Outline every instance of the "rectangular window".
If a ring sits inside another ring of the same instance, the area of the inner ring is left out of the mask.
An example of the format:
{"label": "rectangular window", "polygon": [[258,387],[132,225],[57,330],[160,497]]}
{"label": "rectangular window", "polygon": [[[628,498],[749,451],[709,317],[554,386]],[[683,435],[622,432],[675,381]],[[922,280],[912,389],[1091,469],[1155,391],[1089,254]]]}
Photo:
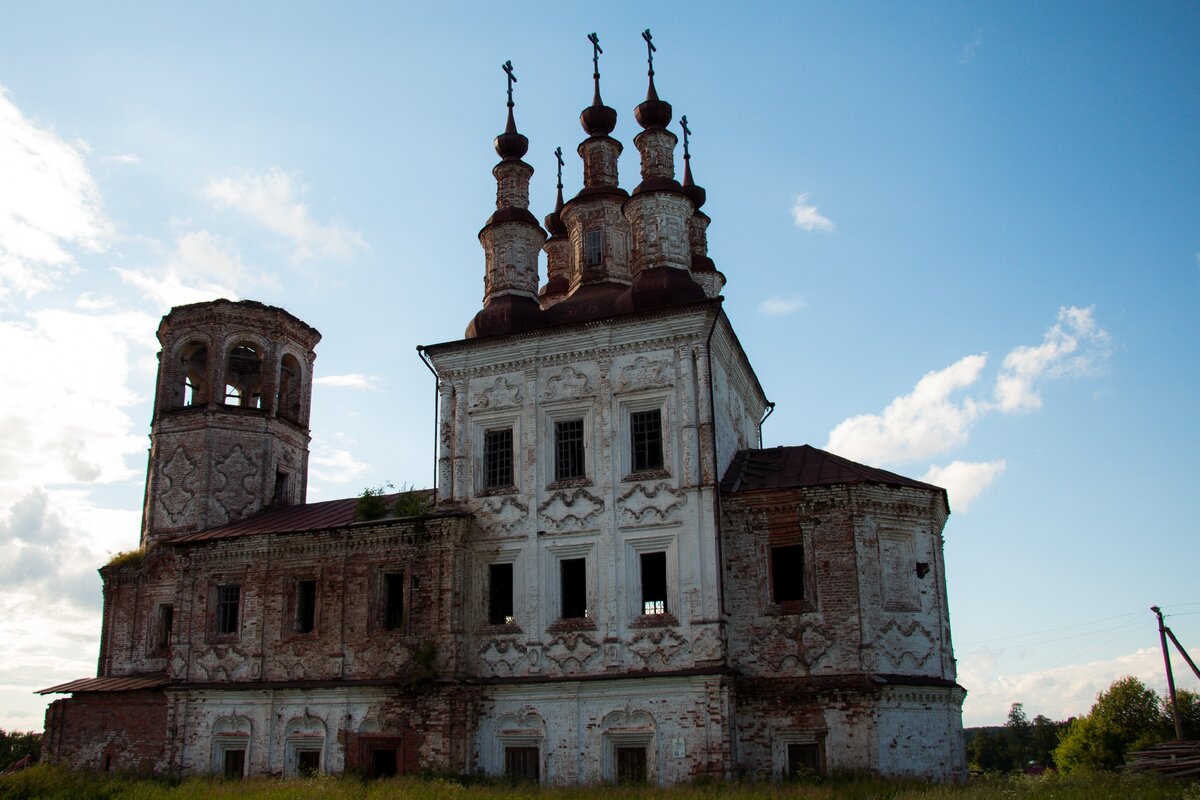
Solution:
{"label": "rectangular window", "polygon": [[216,634],[221,635],[229,635],[238,633],[239,625],[240,585],[219,585],[217,589],[216,620]]}
{"label": "rectangular window", "polygon": [[640,555],[642,604],[642,614],[647,615],[659,615],[668,613],[667,602],[667,581],[666,552],[656,552],[644,553]]}
{"label": "rectangular window", "polygon": [[398,747],[372,747],[369,752],[369,776],[375,778],[395,777],[398,773]]}
{"label": "rectangular window", "polygon": [[384,609],[383,620],[383,627],[387,630],[398,630],[402,628],[404,620],[403,604],[404,596],[403,573],[388,573],[383,576]]}
{"label": "rectangular window", "polygon": [[320,750],[298,750],[296,754],[297,774],[302,777],[311,777],[320,773]]}
{"label": "rectangular window", "polygon": [[770,548],[771,589],[773,602],[782,603],[804,600],[804,569],[803,546],[799,544],[794,545],[776,546]]}
{"label": "rectangular window", "polygon": [[288,474],[278,470],[275,477],[273,500],[276,505],[288,505],[287,487],[288,481]]}
{"label": "rectangular window", "polygon": [[662,430],[661,409],[653,410],[632,412],[630,416],[632,459],[632,472],[639,472],[663,468]]}
{"label": "rectangular window", "polygon": [[555,480],[560,481],[585,477],[584,421],[580,419],[555,422]]}
{"label": "rectangular window", "polygon": [[537,783],[540,779],[539,752],[537,747],[519,746],[510,746],[505,748],[505,775],[511,780]]}
{"label": "rectangular window", "polygon": [[295,632],[303,634],[311,633],[315,627],[316,580],[301,580],[296,582],[295,608],[296,612],[295,623]]}
{"label": "rectangular window", "polygon": [[564,559],[560,561],[561,599],[561,617],[565,619],[583,618],[587,617],[587,599],[586,558],[576,558],[574,559]]}
{"label": "rectangular window", "polygon": [[491,489],[514,486],[513,460],[513,432],[511,428],[486,430],[484,436],[484,488]]}
{"label": "rectangular window", "polygon": [[153,648],[161,651],[169,648],[173,629],[173,605],[165,604],[158,606]]}
{"label": "rectangular window", "polygon": [[618,783],[645,783],[647,776],[647,750],[643,745],[636,747],[615,747],[616,778]]}
{"label": "rectangular window", "polygon": [[232,748],[224,750],[223,767],[223,775],[227,778],[242,778],[245,773],[245,757],[246,753],[245,749],[238,748],[236,749]]}
{"label": "rectangular window", "polygon": [[816,743],[788,743],[787,748],[787,778],[795,778],[820,773],[820,745]]}
{"label": "rectangular window", "polygon": [[603,233],[600,229],[585,231],[584,252],[586,266],[593,266],[600,265],[603,260]]}
{"label": "rectangular window", "polygon": [[514,624],[513,579],[513,563],[497,563],[489,565],[489,592],[488,623],[492,625],[509,625]]}

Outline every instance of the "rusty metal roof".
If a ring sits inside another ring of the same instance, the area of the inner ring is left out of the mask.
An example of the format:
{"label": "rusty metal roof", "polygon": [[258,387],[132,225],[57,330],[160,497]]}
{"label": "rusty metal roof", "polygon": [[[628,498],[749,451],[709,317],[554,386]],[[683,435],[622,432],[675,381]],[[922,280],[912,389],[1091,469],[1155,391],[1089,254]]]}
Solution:
{"label": "rusty metal roof", "polygon": [[[341,528],[359,521],[354,514],[360,497],[347,498],[299,505],[268,508],[237,521],[213,528],[180,536],[169,540],[168,544],[189,544],[261,534],[298,533]],[[380,495],[381,504],[389,507],[396,501],[400,493]],[[432,499],[432,490],[416,490],[426,493]]]}
{"label": "rusty metal roof", "polygon": [[168,679],[166,673],[151,673],[120,676],[79,679],[40,690],[36,693],[44,695],[55,693],[97,692],[122,692],[156,688],[168,684]]}
{"label": "rusty metal roof", "polygon": [[884,470],[864,465],[808,445],[742,450],[736,454],[721,483],[721,490],[733,492],[867,483],[932,490],[945,494],[945,489]]}

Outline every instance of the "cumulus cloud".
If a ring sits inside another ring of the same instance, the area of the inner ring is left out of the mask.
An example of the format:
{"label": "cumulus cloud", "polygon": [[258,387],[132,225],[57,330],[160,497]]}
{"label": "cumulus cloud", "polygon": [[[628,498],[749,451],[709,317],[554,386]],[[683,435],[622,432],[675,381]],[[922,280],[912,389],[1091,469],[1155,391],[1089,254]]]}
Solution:
{"label": "cumulus cloud", "polygon": [[760,313],[770,316],[782,316],[791,314],[805,307],[807,301],[800,295],[776,295],[761,302],[758,306]]}
{"label": "cumulus cloud", "polygon": [[163,311],[175,305],[222,298],[237,300],[247,289],[279,289],[278,278],[272,274],[253,270],[245,265],[237,248],[231,241],[205,230],[186,232],[176,240],[175,248],[162,265],[141,269],[115,269],[121,278]]}
{"label": "cumulus cloud", "polygon": [[1093,308],[1061,307],[1058,313],[1058,321],[1045,334],[1041,345],[1016,347],[1005,356],[994,388],[995,403],[1001,412],[1010,413],[1034,410],[1041,407],[1042,401],[1036,390],[1036,383],[1042,379],[1095,374],[1100,364],[1108,355],[1109,335],[1094,321]]}
{"label": "cumulus cloud", "polygon": [[370,469],[370,465],[360,461],[348,450],[324,445],[316,446],[310,458],[310,473],[313,478],[331,483],[342,484],[356,480],[366,474]]}
{"label": "cumulus cloud", "polygon": [[63,274],[75,268],[73,251],[101,251],[113,232],[101,209],[100,193],[85,163],[86,142],[70,143],[28,120],[0,86],[0,160],[5,175],[0,182],[0,299],[12,292],[30,296],[52,287]]}
{"label": "cumulus cloud", "polygon": [[378,377],[354,373],[349,374],[324,376],[314,379],[314,384],[339,388],[347,388],[359,390],[376,390]]}
{"label": "cumulus cloud", "polygon": [[957,511],[967,511],[978,496],[1003,474],[1007,464],[1003,458],[987,462],[969,462],[956,460],[943,467],[932,465],[920,480],[945,488],[948,492],[951,508]]}
{"label": "cumulus cloud", "polygon": [[817,231],[830,232],[834,230],[835,226],[831,220],[819,212],[816,206],[808,202],[809,193],[804,193],[796,196],[792,206],[791,211],[796,227],[808,231]]}
{"label": "cumulus cloud", "polygon": [[240,211],[269,230],[285,238],[292,244],[294,260],[307,261],[323,258],[344,259],[365,248],[366,244],[358,232],[339,224],[323,225],[314,220],[307,205],[300,201],[306,190],[290,175],[277,167],[263,174],[250,174],[213,180],[205,188],[203,194],[219,206]]}

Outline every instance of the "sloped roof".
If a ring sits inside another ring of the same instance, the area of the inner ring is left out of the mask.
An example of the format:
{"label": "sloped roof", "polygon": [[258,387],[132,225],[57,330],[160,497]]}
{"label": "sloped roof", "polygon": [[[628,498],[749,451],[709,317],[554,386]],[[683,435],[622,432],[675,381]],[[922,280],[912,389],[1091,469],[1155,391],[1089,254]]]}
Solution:
{"label": "sloped roof", "polygon": [[[188,544],[260,534],[309,532],[343,527],[361,521],[354,516],[360,497],[346,498],[299,505],[267,508],[240,520],[224,525],[170,539],[168,544]],[[401,493],[394,493],[380,496],[381,503],[390,507]],[[418,490],[431,495],[433,490]]]}
{"label": "sloped roof", "polygon": [[808,445],[741,450],[734,457],[721,483],[721,489],[726,492],[736,492],[853,484],[874,484],[930,490],[945,494],[943,488],[884,470],[864,465]]}
{"label": "sloped roof", "polygon": [[168,684],[168,679],[165,673],[151,673],[120,676],[79,679],[37,691],[38,694],[86,692],[117,692],[156,688]]}

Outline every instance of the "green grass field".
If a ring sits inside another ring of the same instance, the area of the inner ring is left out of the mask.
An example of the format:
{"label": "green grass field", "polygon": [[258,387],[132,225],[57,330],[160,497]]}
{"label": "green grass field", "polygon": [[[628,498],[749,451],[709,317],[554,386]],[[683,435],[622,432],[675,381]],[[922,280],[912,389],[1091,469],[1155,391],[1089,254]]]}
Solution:
{"label": "green grass field", "polygon": [[1151,777],[1107,774],[1029,777],[1023,776],[974,779],[966,785],[933,785],[920,782],[849,777],[830,779],[810,784],[707,783],[668,788],[599,786],[564,788],[544,788],[492,783],[462,783],[452,780],[409,778],[366,782],[356,778],[327,777],[304,780],[257,779],[244,781],[194,779],[178,782],[81,774],[39,765],[12,776],[0,777],[0,799],[50,798],[56,800],[203,800],[214,799],[265,800],[312,798],[319,800],[383,800],[390,797],[417,800],[581,800],[589,797],[604,800],[639,800],[662,797],[668,800],[756,800],[760,798],[810,800],[1012,800],[1039,798],[1055,800],[1200,800],[1200,781],[1162,781]]}

